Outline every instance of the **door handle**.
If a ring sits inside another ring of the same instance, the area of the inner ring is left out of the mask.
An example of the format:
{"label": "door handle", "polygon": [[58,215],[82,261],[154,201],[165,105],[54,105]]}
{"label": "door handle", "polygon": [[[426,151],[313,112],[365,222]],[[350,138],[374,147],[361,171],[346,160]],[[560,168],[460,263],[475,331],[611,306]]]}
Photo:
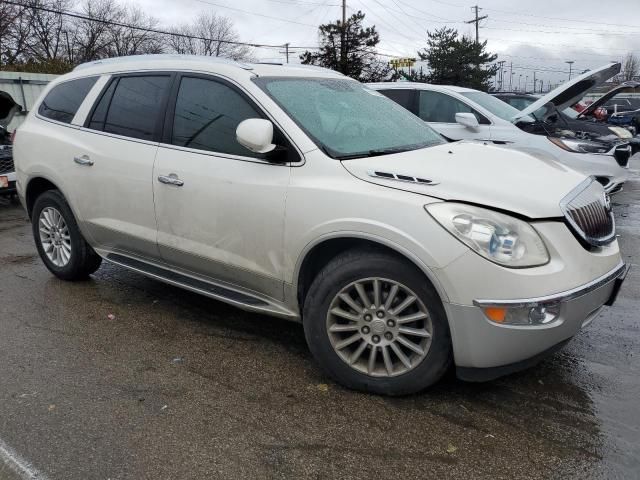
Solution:
{"label": "door handle", "polygon": [[177,175],[172,173],[173,174],[166,175],[162,175],[158,176],[158,180],[160,183],[177,186],[183,186],[184,182],[183,181],[179,179]]}
{"label": "door handle", "polygon": [[83,156],[77,156],[73,159],[76,164],[84,166],[93,166],[94,162],[86,155],[81,155]]}

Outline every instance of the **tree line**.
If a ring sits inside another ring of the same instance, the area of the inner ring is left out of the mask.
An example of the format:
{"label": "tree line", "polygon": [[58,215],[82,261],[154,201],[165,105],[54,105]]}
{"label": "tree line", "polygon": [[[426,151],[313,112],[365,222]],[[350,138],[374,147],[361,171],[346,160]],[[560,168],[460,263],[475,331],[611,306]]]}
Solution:
{"label": "tree line", "polygon": [[[10,4],[0,0],[0,68],[5,70],[28,71],[47,73],[65,73],[78,64],[103,58],[142,54],[173,53],[227,57],[236,60],[251,61],[255,56],[253,48],[243,44],[231,18],[209,11],[203,11],[193,17],[192,21],[163,28],[158,20],[137,7],[114,0],[12,0]],[[404,78],[408,80],[488,89],[490,80],[498,66],[491,65],[497,56],[486,52],[486,42],[478,43],[447,27],[427,33],[425,48],[415,53],[429,68],[410,72],[392,69],[388,56],[381,55],[376,48],[381,40],[375,25],[366,25],[365,13],[358,11],[347,18],[344,24],[339,20],[318,26],[318,49],[309,50],[300,55],[300,63],[318,65],[336,70],[348,76],[364,82],[374,82]]]}
{"label": "tree line", "polygon": [[156,33],[160,26],[159,21],[135,6],[122,4],[114,0],[23,0],[17,4],[0,2],[0,68],[7,70],[31,71],[45,73],[65,73],[78,64],[103,58],[142,54],[171,53],[219,56],[240,60],[250,60],[253,52],[250,47],[232,42],[239,42],[239,36],[231,19],[212,12],[200,12],[192,21],[168,27],[168,34]]}

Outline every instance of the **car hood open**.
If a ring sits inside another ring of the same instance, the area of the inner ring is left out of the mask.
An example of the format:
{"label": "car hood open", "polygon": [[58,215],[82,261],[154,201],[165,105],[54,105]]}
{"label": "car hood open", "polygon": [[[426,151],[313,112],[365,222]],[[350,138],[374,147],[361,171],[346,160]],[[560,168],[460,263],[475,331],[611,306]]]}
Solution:
{"label": "car hood open", "polygon": [[387,187],[413,192],[445,200],[467,202],[513,212],[532,219],[561,217],[560,200],[585,179],[585,176],[553,160],[538,158],[526,153],[475,142],[457,142],[403,153],[346,160],[342,161],[343,166],[353,175],[362,180]]}
{"label": "car hood open", "polygon": [[0,91],[0,126],[1,126],[6,128],[11,121],[14,115],[19,112],[22,111],[22,107],[14,101],[12,97],[7,93],[3,91]]}
{"label": "car hood open", "polygon": [[591,115],[594,111],[605,104],[608,100],[612,98],[618,93],[626,89],[636,89],[640,88],[640,82],[636,81],[627,81],[613,88],[607,92],[601,97],[595,101],[586,108],[581,112],[580,111],[579,117],[583,117]]}
{"label": "car hood open", "polygon": [[[611,63],[580,75],[565,83],[543,96],[523,110],[515,117],[514,122],[528,115],[531,115],[538,110],[550,102],[559,112],[573,105],[582,99],[587,92],[603,83],[620,72],[621,68],[621,63]],[[550,109],[548,113],[550,115],[555,113],[554,109]],[[536,118],[539,120],[546,120],[546,118]]]}

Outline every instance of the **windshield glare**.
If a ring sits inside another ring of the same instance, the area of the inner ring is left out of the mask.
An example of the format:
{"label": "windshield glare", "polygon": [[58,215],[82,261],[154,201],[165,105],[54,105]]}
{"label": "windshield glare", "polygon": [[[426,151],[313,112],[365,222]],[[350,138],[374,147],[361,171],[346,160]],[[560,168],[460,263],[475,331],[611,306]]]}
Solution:
{"label": "windshield glare", "polygon": [[461,92],[461,94],[503,120],[510,121],[515,117],[520,114],[519,110],[503,101],[493,96],[483,92],[474,91],[472,92]]}
{"label": "windshield glare", "polygon": [[351,79],[321,78],[263,77],[254,81],[277,102],[280,106],[310,137],[321,149],[334,158],[351,158],[361,156],[377,155],[417,149],[444,143],[440,135],[411,113],[379,93]]}

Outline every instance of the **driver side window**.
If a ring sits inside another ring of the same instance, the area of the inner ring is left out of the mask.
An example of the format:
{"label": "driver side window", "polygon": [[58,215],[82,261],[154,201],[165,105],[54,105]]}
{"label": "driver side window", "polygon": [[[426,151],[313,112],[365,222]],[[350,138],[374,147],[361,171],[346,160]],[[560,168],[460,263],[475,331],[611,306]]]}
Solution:
{"label": "driver side window", "polygon": [[456,123],[455,113],[473,113],[480,124],[489,124],[490,122],[482,115],[464,103],[449,95],[440,92],[425,90],[421,90],[419,98],[419,114],[420,118],[427,122],[444,123]]}
{"label": "driver side window", "polygon": [[236,127],[244,120],[251,118],[263,118],[262,114],[241,95],[229,86],[217,81],[193,77],[182,77],[176,101],[171,142],[174,145],[215,152],[249,157],[260,157],[260,155],[251,152],[236,141]]}

